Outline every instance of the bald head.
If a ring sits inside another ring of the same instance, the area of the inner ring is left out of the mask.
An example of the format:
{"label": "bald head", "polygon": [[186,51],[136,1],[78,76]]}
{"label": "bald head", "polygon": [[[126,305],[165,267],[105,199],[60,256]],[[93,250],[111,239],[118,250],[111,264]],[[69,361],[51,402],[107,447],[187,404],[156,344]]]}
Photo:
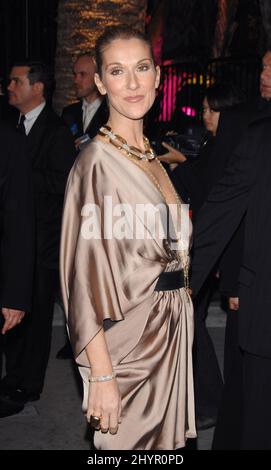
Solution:
{"label": "bald head", "polygon": [[90,103],[96,99],[99,95],[98,91],[94,82],[94,75],[96,71],[95,64],[92,57],[88,55],[84,55],[79,57],[74,64],[73,70],[74,74],[74,81],[76,92],[78,98],[83,98]]}

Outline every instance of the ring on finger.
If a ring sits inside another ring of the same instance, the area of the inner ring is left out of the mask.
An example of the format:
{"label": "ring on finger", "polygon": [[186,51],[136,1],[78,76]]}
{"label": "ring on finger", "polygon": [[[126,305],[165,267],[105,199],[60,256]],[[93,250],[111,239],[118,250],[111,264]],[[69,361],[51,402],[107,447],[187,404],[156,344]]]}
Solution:
{"label": "ring on finger", "polygon": [[91,415],[90,418],[89,422],[91,427],[92,427],[96,430],[99,430],[100,428],[100,421],[101,417],[93,415]]}

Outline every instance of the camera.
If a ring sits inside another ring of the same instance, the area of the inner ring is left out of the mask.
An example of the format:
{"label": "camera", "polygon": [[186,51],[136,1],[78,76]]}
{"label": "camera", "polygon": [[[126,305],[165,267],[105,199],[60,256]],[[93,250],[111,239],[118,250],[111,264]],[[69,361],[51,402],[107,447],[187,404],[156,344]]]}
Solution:
{"label": "camera", "polygon": [[152,140],[151,144],[154,148],[158,156],[165,154],[168,150],[162,146],[162,142],[164,142],[183,153],[187,158],[197,158],[199,154],[200,147],[206,139],[206,131],[203,127],[197,126],[199,127],[190,127],[186,129],[180,133],[168,132],[157,139]]}

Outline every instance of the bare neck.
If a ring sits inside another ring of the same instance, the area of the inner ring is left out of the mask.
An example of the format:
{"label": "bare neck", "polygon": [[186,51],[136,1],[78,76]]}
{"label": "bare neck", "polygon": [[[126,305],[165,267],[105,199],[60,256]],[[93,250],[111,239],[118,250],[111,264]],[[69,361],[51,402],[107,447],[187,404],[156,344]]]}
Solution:
{"label": "bare neck", "polygon": [[95,101],[99,96],[99,94],[95,91],[89,95],[85,97],[84,98],[85,101],[90,104],[91,103]]}
{"label": "bare neck", "polygon": [[40,99],[32,100],[32,101],[26,104],[19,107],[18,108],[18,109],[22,115],[23,113],[24,115],[30,112],[34,109],[46,101],[44,100],[46,99],[42,98]]}
{"label": "bare neck", "polygon": [[127,141],[128,145],[136,147],[144,151],[143,130],[143,119],[135,120],[129,119],[123,116],[119,116],[115,117],[113,113],[110,113],[110,118],[109,116],[108,124],[112,129],[114,133],[119,135]]}

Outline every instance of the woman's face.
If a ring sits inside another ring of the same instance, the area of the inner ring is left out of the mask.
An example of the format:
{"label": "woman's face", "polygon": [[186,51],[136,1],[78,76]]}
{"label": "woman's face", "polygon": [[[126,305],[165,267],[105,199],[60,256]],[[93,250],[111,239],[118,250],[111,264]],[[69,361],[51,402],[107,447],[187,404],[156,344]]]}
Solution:
{"label": "woman's face", "polygon": [[209,105],[206,96],[203,101],[203,119],[205,126],[208,131],[212,133],[213,136],[215,136],[217,131],[220,114],[220,113],[221,112],[212,110]]}
{"label": "woman's face", "polygon": [[141,119],[151,107],[155,98],[155,89],[159,86],[160,72],[159,67],[155,68],[148,45],[142,40],[134,38],[128,39],[116,39],[104,48],[102,55],[103,60],[102,67],[102,77],[95,73],[95,82],[101,94],[107,94],[110,110],[110,115],[121,115],[133,120]]}

